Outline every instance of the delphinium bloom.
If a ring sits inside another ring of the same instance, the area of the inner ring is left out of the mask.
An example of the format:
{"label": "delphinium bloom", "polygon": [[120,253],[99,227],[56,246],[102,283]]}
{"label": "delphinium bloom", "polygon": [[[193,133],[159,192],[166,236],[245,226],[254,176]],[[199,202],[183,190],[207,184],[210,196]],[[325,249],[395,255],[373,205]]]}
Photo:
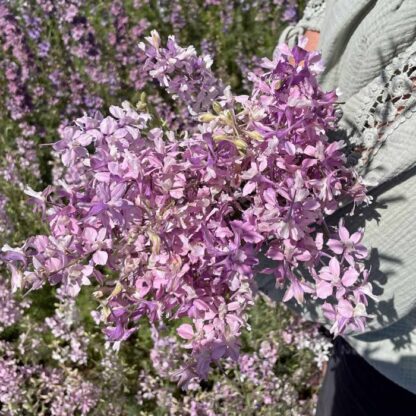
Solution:
{"label": "delphinium bloom", "polygon": [[171,38],[166,48],[161,48],[158,33],[152,33],[146,68],[172,94],[187,101],[193,113],[200,112],[215,95],[212,112],[199,113],[199,127],[179,134],[163,127],[142,105],[139,111],[126,102],[122,107],[111,107],[109,116],[81,117],[53,147],[67,168],[78,167],[79,180],[30,193],[42,212],[51,233],[29,238],[21,248],[4,250],[4,258],[14,269],[15,281],[35,289],[47,282],[60,285],[68,295],[77,296],[83,285],[98,285],[95,296],[100,302],[101,321],[105,323],[107,337],[119,343],[139,328],[140,320],[146,316],[153,325],[165,320],[182,320],[177,332],[189,354],[177,376],[181,383],[187,383],[196,376],[206,378],[212,363],[225,358],[238,359],[240,333],[247,325],[247,310],[252,304],[256,288],[254,277],[260,250],[275,264],[264,271],[273,274],[277,284],[286,287],[285,301],[294,298],[301,304],[307,294],[318,302],[324,298],[323,311],[333,322],[333,333],[362,328],[366,319],[367,274],[363,264],[365,250],[359,243],[361,231],[348,238],[340,226],[341,240],[337,245],[337,229],[326,226],[325,216],[334,212],[341,201],[348,198],[358,203],[366,200],[365,191],[354,171],[347,168],[341,141],[329,142],[326,131],[335,127],[335,92],[322,92],[316,80],[316,73],[322,68],[319,56],[298,46],[291,50],[283,46],[271,61],[264,59],[262,75],[252,75],[253,89],[249,96],[233,96],[228,88],[218,97],[217,83],[204,63],[207,58],[197,58],[192,49],[179,49]]}

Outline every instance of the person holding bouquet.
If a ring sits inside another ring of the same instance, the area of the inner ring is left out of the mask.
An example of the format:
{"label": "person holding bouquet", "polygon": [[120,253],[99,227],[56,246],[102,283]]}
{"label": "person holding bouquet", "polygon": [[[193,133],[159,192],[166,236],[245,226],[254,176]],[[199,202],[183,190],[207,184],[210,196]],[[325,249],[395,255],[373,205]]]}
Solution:
{"label": "person holding bouquet", "polygon": [[[363,244],[369,248],[368,264],[374,297],[369,310],[372,318],[363,333],[351,333],[335,339],[333,356],[330,360],[318,401],[317,416],[408,416],[416,414],[416,273],[413,265],[416,255],[416,9],[413,0],[310,0],[307,5],[303,17],[297,25],[288,27],[282,34],[279,43],[296,44],[302,35],[308,39],[307,50],[321,50],[325,69],[320,77],[321,86],[327,90],[338,88],[341,111],[340,129],[334,133],[332,140],[345,140],[348,163],[354,166],[363,176],[373,201],[368,206],[356,208],[346,221],[349,230],[365,228]],[[281,299],[283,292],[275,288],[274,280],[261,275],[262,290],[274,299]],[[302,308],[293,305],[310,319],[319,320],[322,315],[307,301]],[[345,206],[330,217],[328,222],[336,223],[351,207]],[[344,236],[344,245],[352,244],[348,236]]]}

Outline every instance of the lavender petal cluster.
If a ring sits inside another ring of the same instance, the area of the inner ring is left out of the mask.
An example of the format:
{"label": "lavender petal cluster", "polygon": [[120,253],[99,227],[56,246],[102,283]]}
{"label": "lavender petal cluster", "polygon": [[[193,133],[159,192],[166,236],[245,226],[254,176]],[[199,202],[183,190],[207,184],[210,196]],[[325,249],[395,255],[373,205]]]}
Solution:
{"label": "lavender petal cluster", "polygon": [[10,288],[9,283],[5,277],[1,276],[0,279],[0,332],[7,328],[17,323],[21,318],[25,310],[30,306],[30,302],[27,300],[19,301],[14,297]]}
{"label": "lavender petal cluster", "polygon": [[[166,329],[152,330],[152,337],[154,344],[150,353],[153,369],[141,370],[138,380],[137,402],[141,405],[154,401],[170,415],[205,416],[222,415],[252,412],[260,414],[274,414],[291,415],[312,414],[316,403],[316,394],[307,401],[299,397],[299,392],[295,386],[303,383],[314,390],[317,382],[316,376],[319,372],[322,365],[327,361],[331,344],[328,339],[319,334],[317,324],[303,322],[296,318],[291,318],[282,335],[271,330],[262,334],[254,351],[243,352],[236,362],[229,359],[222,362],[220,367],[214,373],[216,382],[210,387],[204,386],[196,379],[190,381],[186,394],[182,396],[175,395],[175,386],[171,384],[172,378],[172,369],[179,369],[183,358],[183,350],[175,337],[165,335]],[[282,358],[291,351],[300,356],[304,353],[313,352],[316,362],[316,370],[308,373],[303,368],[296,370],[292,380],[279,372]]]}
{"label": "lavender petal cluster", "polygon": [[188,108],[191,114],[195,115],[210,108],[212,101],[224,93],[224,88],[212,72],[210,68],[213,62],[209,55],[199,56],[193,46],[185,48],[180,47],[173,36],[169,37],[166,47],[161,47],[161,40],[158,32],[152,31],[151,36],[146,38],[147,44],[141,42],[140,47],[144,52],[147,58],[144,64],[143,70],[148,72],[151,77],[157,80],[160,84],[174,99],[178,98],[182,101],[188,104]]}
{"label": "lavender petal cluster", "polygon": [[21,415],[26,411],[31,414],[60,416],[79,415],[87,416],[97,404],[99,397],[99,389],[92,383],[83,379],[80,373],[75,370],[67,369],[45,368],[41,365],[27,364],[22,363],[16,353],[7,342],[1,341],[0,346],[1,357],[0,362],[0,403],[2,415],[9,416]]}
{"label": "lavender petal cluster", "polygon": [[[292,49],[282,46],[272,61],[264,59],[262,74],[252,74],[253,89],[249,96],[234,96],[228,88],[216,102],[218,91],[203,58],[196,57],[193,49],[182,49],[170,38],[166,48],[160,48],[160,37],[153,32],[146,68],[172,94],[186,100],[194,113],[199,112],[199,128],[180,133],[154,126],[155,117],[126,103],[121,107],[111,106],[109,116],[84,116],[66,130],[63,138],[53,146],[66,168],[80,167],[79,180],[47,188],[42,192],[29,191],[51,233],[30,238],[18,249],[5,248],[3,258],[10,264],[14,284],[35,289],[46,283],[59,284],[67,295],[77,297],[83,285],[98,285],[95,296],[100,302],[100,320],[105,324],[107,337],[119,343],[138,330],[142,318],[146,317],[154,325],[167,321],[182,321],[177,332],[188,355],[176,377],[181,384],[189,384],[195,377],[206,378],[212,364],[228,358],[238,361],[241,333],[247,326],[247,311],[253,304],[259,253],[263,252],[275,264],[263,272],[273,275],[277,285],[286,287],[285,302],[293,298],[301,304],[306,296],[322,305],[324,313],[332,322],[332,333],[363,329],[367,318],[366,305],[372,290],[364,264],[367,251],[361,243],[363,232],[349,233],[342,223],[337,227],[329,227],[324,220],[347,198],[359,204],[366,201],[365,189],[356,173],[347,166],[340,141],[330,142],[325,132],[336,127],[335,93],[322,91],[315,76],[321,68],[320,55],[308,52],[299,45]],[[211,101],[213,112],[202,112]]]}

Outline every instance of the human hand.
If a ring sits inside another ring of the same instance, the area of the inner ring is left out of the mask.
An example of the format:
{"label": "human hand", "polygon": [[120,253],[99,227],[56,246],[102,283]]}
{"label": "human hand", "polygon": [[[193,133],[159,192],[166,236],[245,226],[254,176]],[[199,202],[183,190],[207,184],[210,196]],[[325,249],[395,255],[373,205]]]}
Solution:
{"label": "human hand", "polygon": [[305,48],[308,51],[313,51],[317,50],[320,34],[320,32],[315,31],[307,30],[304,35],[308,40],[307,44]]}

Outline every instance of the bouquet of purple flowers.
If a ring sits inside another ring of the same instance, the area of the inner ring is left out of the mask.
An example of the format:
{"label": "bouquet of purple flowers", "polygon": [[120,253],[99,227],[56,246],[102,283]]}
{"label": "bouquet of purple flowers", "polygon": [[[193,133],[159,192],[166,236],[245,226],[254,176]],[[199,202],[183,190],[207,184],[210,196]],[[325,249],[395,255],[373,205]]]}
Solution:
{"label": "bouquet of purple flowers", "polygon": [[301,45],[291,49],[281,45],[272,61],[264,58],[262,70],[250,76],[254,87],[250,96],[236,96],[216,80],[210,69],[209,59],[199,57],[193,48],[180,48],[172,37],[163,48],[158,34],[154,32],[142,47],[148,58],[143,68],[175,99],[185,101],[189,108],[185,131],[173,131],[142,102],[135,107],[128,103],[111,107],[109,116],[82,117],[65,130],[62,140],[53,145],[67,171],[59,183],[40,192],[27,191],[43,214],[50,233],[29,238],[20,248],[3,247],[3,257],[11,270],[13,287],[37,289],[46,282],[59,285],[68,295],[77,296],[82,286],[94,284],[99,308],[93,317],[104,324],[108,338],[117,342],[127,339],[138,327],[145,316],[156,326],[165,321],[179,321],[177,331],[189,356],[177,378],[183,384],[196,376],[206,378],[211,364],[225,357],[238,358],[240,332],[247,327],[247,310],[252,305],[256,289],[255,279],[260,251],[274,264],[263,272],[274,276],[277,285],[286,287],[285,301],[294,298],[301,303],[306,295],[322,305],[323,312],[333,323],[332,332],[336,334],[349,329],[362,330],[365,326],[367,298],[372,291],[364,264],[367,251],[361,243],[363,231],[350,234],[342,222],[335,228],[327,225],[325,219],[345,201],[366,202],[365,189],[355,171],[347,166],[341,141],[329,141],[326,131],[336,128],[336,92],[322,92],[316,77],[322,67],[319,54],[306,52]]}

